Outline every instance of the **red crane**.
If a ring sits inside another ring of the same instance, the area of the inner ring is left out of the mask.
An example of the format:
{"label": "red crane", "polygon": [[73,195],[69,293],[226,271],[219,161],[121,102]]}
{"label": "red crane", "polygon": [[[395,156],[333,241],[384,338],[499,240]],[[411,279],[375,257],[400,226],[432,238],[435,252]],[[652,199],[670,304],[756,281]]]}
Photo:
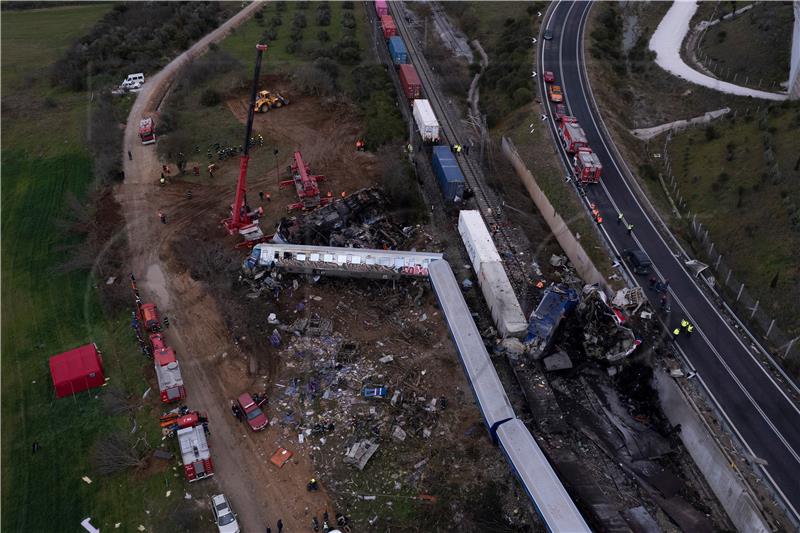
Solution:
{"label": "red crane", "polygon": [[322,204],[330,202],[331,198],[320,199],[320,192],[317,183],[326,179],[323,175],[310,175],[310,168],[303,160],[300,151],[294,152],[294,163],[291,167],[292,179],[280,182],[280,187],[286,187],[294,185],[297,194],[300,201],[289,205],[289,209],[312,209]]}
{"label": "red crane", "polygon": [[267,50],[268,46],[264,44],[256,44],[257,51],[255,68],[246,128],[246,134],[243,146],[244,150],[240,160],[240,167],[234,202],[231,206],[231,217],[222,221],[229,234],[240,233],[245,239],[247,245],[254,244],[263,239],[264,235],[258,224],[258,217],[263,214],[263,207],[251,211],[246,198],[246,182],[249,159],[249,149],[254,117],[255,101],[257,96],[260,71],[263,52]]}

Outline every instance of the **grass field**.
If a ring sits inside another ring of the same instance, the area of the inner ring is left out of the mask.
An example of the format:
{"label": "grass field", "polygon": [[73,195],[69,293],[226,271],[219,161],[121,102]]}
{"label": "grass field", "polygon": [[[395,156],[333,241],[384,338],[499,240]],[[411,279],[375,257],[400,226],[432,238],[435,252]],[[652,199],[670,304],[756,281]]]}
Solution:
{"label": "grass field", "polygon": [[[783,2],[764,2],[733,19],[723,21],[707,30],[699,47],[699,55],[708,55],[708,60],[703,61],[708,68],[714,67],[714,72],[721,79],[742,85],[777,90],[780,83],[785,82],[788,78],[791,47],[793,15],[792,4]],[[730,10],[726,3],[726,14]]]}
{"label": "grass field", "polygon": [[4,93],[32,75],[40,74],[46,66],[54,62],[58,57],[73,41],[81,36],[110,9],[111,3],[88,3],[84,5],[19,11],[3,11],[2,24],[2,89]]}
{"label": "grass field", "polygon": [[[64,215],[64,198],[68,192],[82,198],[93,184],[92,164],[85,145],[86,122],[92,107],[87,94],[66,94],[52,90],[43,74],[75,38],[83,34],[111,7],[107,3],[19,12],[4,11],[2,19],[3,79],[2,225],[2,517],[3,531],[77,531],[81,520],[90,516],[94,525],[108,531],[119,521],[123,531],[134,531],[140,523],[151,529],[170,522],[163,491],[172,489],[180,499],[183,482],[168,468],[158,473],[136,476],[127,473],[105,477],[95,475],[90,465],[90,453],[98,438],[114,429],[130,432],[132,422],[125,416],[107,416],[102,406],[102,390],[56,401],[47,366],[49,356],[93,340],[103,352],[108,383],[140,397],[147,386],[142,370],[149,365],[137,350],[129,328],[127,315],[104,316],[95,288],[96,281],[87,272],[57,273],[55,268],[65,257],[59,246],[72,239],[63,235],[54,222]],[[146,436],[151,445],[161,441],[152,402],[135,413],[139,430],[136,436]],[[42,449],[32,454],[32,442],[38,442]],[[81,482],[81,476],[91,477],[93,484]]]}
{"label": "grass field", "polygon": [[[674,174],[691,211],[698,213],[698,220],[708,227],[710,236],[736,274],[777,320],[778,325],[794,336],[800,333],[800,260],[796,251],[800,248],[800,223],[791,223],[792,213],[800,222],[800,197],[796,185],[800,175],[798,170],[797,133],[800,122],[800,106],[776,106],[763,118],[724,120],[714,124],[715,139],[701,130],[693,130],[674,136],[669,148]],[[770,144],[780,178],[770,175],[765,145],[767,136],[771,139]],[[778,278],[775,288],[769,287],[776,274]]]}
{"label": "grass field", "polygon": [[[314,47],[334,47],[343,35],[343,28],[341,24],[343,12],[342,2],[330,2],[331,20],[328,26],[319,26],[316,18],[318,2],[305,2],[307,9],[298,9],[300,2],[286,2],[286,11],[278,12],[276,2],[269,2],[263,9],[263,24],[256,19],[252,19],[244,24],[221,43],[221,49],[227,51],[251,70],[255,55],[255,44],[261,40],[262,35],[274,17],[280,17],[282,24],[278,26],[277,38],[268,42],[269,46],[261,72],[267,74],[278,72],[290,75],[292,69],[309,61],[308,50]],[[348,11],[353,12],[357,24],[354,37],[357,41],[363,57],[367,57],[369,40],[366,28],[366,18],[363,2],[354,2],[354,8]],[[303,31],[302,50],[293,54],[287,51],[287,47],[291,42],[290,36],[292,22],[296,13],[305,14],[307,25]],[[341,79],[345,90],[349,89],[350,78],[348,74],[352,67],[343,67]],[[317,36],[320,31],[326,31],[331,39],[327,42],[322,44]]]}

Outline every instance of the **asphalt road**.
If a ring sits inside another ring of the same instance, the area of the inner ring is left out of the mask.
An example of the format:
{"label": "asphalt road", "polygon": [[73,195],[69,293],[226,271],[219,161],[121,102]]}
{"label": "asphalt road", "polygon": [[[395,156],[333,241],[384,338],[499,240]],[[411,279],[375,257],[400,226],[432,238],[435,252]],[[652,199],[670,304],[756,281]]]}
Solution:
{"label": "asphalt road", "polygon": [[[552,40],[541,42],[537,59],[538,80],[544,92],[543,71],[553,71],[564,90],[568,112],[577,118],[586,133],[590,145],[604,165],[602,183],[588,187],[588,200],[596,203],[605,220],[602,229],[619,255],[625,249],[640,247],[650,256],[658,276],[670,280],[672,314],[668,325],[673,328],[685,317],[696,326],[691,338],[681,334],[676,342],[736,432],[754,456],[766,461],[763,470],[797,517],[800,506],[800,411],[758,361],[759,354],[746,346],[730,328],[715,304],[709,301],[660,235],[634,192],[631,178],[623,173],[624,164],[612,155],[611,144],[591,96],[583,65],[583,34],[590,3],[561,1],[552,9],[545,24],[553,33]],[[631,236],[616,219],[620,211],[634,228]],[[638,279],[646,286],[646,279]]]}

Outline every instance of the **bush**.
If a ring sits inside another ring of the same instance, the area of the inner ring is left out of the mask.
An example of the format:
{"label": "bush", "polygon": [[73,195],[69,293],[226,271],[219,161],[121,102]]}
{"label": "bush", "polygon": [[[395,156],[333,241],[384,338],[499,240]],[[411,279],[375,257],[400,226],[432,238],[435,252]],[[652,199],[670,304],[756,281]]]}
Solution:
{"label": "bush", "polygon": [[353,10],[354,8],[354,2],[352,1],[347,0],[347,1],[342,2],[342,9],[345,10]]}
{"label": "bush", "polygon": [[204,90],[200,98],[200,102],[203,106],[208,107],[212,107],[217,105],[221,102],[221,98],[219,93],[213,89],[209,88]]}
{"label": "bush", "polygon": [[356,39],[346,36],[339,40],[335,48],[335,54],[341,63],[346,64],[355,64],[361,61],[361,55],[359,45]]}
{"label": "bush", "polygon": [[356,22],[355,17],[352,12],[343,12],[342,20],[341,21],[341,25],[345,28],[353,29],[357,26]]}
{"label": "bush", "polygon": [[286,51],[291,54],[296,54],[302,51],[302,45],[303,44],[298,41],[294,41],[289,43],[286,45]]}
{"label": "bush", "polygon": [[276,16],[271,18],[270,22],[271,26],[277,27],[282,25],[282,19],[280,16]]}
{"label": "bush", "polygon": [[329,75],[332,80],[337,81],[339,74],[339,68],[338,64],[334,61],[328,58],[324,57],[319,58],[314,60],[313,66]]}
{"label": "bush", "polygon": [[331,15],[330,11],[319,11],[317,14],[317,26],[329,26],[331,19]]}
{"label": "bush", "polygon": [[305,28],[307,25],[307,21],[305,15],[302,13],[295,13],[294,20],[293,18],[292,26],[296,28]]}
{"label": "bush", "polygon": [[297,27],[293,27],[291,32],[290,34],[290,38],[293,43],[297,43],[303,39],[303,33],[302,29]]}
{"label": "bush", "polygon": [[321,43],[329,42],[330,41],[330,37],[327,31],[322,30],[318,32],[317,37]]}
{"label": "bush", "polygon": [[512,101],[516,107],[520,107],[526,104],[531,102],[533,99],[533,94],[528,88],[522,87],[515,90],[512,97]]}
{"label": "bush", "polygon": [[705,137],[707,141],[712,141],[720,137],[714,126],[709,125],[705,129]]}

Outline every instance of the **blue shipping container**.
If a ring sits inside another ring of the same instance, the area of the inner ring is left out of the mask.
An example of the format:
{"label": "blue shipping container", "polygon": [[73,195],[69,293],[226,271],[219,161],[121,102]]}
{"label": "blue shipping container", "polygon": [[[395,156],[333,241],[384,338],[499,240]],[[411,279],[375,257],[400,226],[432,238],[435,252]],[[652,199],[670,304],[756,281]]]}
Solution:
{"label": "blue shipping container", "polygon": [[409,63],[407,50],[401,37],[397,36],[389,38],[389,44],[388,44],[390,55],[394,64],[397,65]]}
{"label": "blue shipping container", "polygon": [[446,146],[438,145],[433,147],[433,151],[432,166],[445,200],[449,201],[453,201],[456,196],[463,198],[465,183],[464,177],[456,160],[448,145]]}

